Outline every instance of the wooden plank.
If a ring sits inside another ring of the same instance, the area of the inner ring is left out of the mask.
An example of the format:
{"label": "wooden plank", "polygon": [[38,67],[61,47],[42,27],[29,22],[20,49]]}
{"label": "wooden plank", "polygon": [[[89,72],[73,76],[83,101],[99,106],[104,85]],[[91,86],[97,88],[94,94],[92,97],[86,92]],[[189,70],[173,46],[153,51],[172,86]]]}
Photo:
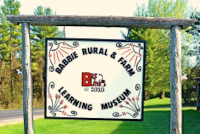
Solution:
{"label": "wooden plank", "polygon": [[179,26],[173,26],[171,29],[171,39],[170,64],[170,88],[171,106],[171,110],[170,129],[170,133],[173,134],[182,134],[182,108],[181,87],[181,48],[181,27]]}
{"label": "wooden plank", "polygon": [[31,59],[30,42],[30,24],[28,23],[22,23],[22,56],[23,78],[23,106],[24,124],[24,130],[25,134],[34,134],[33,123],[33,93],[32,80]]}
{"label": "wooden plank", "polygon": [[171,29],[172,26],[176,25],[180,26],[184,29],[193,24],[193,23],[197,21],[193,19],[185,19],[171,18],[141,17],[130,17],[110,16],[71,16],[51,15],[9,15],[5,16],[14,24],[18,24],[22,22],[27,22],[32,24],[30,25],[45,26],[89,26],[110,27],[117,27],[138,28],[143,28],[164,29]]}

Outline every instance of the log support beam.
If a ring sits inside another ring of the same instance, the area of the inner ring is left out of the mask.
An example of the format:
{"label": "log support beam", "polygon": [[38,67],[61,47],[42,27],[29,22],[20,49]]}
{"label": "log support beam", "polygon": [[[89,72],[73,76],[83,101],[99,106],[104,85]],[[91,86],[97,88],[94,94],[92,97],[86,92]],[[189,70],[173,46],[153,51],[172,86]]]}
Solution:
{"label": "log support beam", "polygon": [[182,92],[181,85],[181,27],[179,26],[172,26],[171,31],[171,39],[170,58],[170,88],[171,106],[171,110],[170,129],[170,134],[182,134],[182,103],[181,90]]}
{"label": "log support beam", "polygon": [[33,93],[32,80],[31,59],[30,42],[30,24],[28,23],[23,23],[21,24],[22,28],[22,58],[23,76],[23,106],[24,124],[24,133],[27,134],[34,134],[33,121]]}
{"label": "log support beam", "polygon": [[7,15],[8,20],[15,24],[18,24],[22,22],[27,22],[32,24],[30,25],[43,26],[84,26],[105,27],[116,27],[137,28],[144,28],[163,29],[169,29],[174,25],[178,25],[185,29],[196,21],[195,19],[189,19],[173,18],[153,17],[132,17],[112,16],[75,16],[55,15]]}

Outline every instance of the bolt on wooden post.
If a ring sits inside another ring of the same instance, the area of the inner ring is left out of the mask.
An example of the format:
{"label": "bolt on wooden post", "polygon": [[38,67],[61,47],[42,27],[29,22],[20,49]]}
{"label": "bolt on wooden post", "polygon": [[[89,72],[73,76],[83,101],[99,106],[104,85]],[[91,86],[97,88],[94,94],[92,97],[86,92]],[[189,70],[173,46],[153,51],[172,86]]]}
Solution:
{"label": "bolt on wooden post", "polygon": [[171,112],[170,129],[170,134],[182,134],[182,108],[181,87],[181,27],[179,26],[172,26],[171,31],[171,38],[170,57],[170,88],[171,106]]}
{"label": "bolt on wooden post", "polygon": [[22,57],[23,75],[23,106],[24,124],[24,133],[27,134],[34,134],[33,123],[33,107],[32,109],[33,103],[33,92],[32,81],[31,60],[30,43],[30,24],[28,23],[23,23],[21,24],[22,28]]}

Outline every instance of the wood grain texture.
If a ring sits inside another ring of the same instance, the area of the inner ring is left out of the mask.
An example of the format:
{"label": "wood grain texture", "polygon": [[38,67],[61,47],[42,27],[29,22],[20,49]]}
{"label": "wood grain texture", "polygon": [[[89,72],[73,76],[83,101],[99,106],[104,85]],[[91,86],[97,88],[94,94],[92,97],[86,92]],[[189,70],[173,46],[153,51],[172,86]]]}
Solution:
{"label": "wood grain texture", "polygon": [[171,29],[172,26],[176,25],[180,26],[184,29],[193,24],[197,20],[193,19],[187,19],[169,18],[149,17],[131,17],[111,16],[76,16],[46,15],[7,15],[8,20],[15,24],[20,24],[18,23],[27,22],[32,24],[30,25],[45,26],[89,26],[110,27],[117,27],[138,28],[142,28],[163,29]]}
{"label": "wood grain texture", "polygon": [[181,27],[179,26],[173,26],[171,29],[171,39],[170,58],[170,88],[171,106],[171,110],[170,129],[170,134],[182,134],[182,102],[181,91],[182,93],[181,84],[181,45]]}
{"label": "wood grain texture", "polygon": [[34,134],[33,123],[33,95],[32,78],[31,61],[30,41],[30,24],[28,23],[22,23],[22,57],[23,75],[23,106],[24,124],[24,130],[25,134]]}

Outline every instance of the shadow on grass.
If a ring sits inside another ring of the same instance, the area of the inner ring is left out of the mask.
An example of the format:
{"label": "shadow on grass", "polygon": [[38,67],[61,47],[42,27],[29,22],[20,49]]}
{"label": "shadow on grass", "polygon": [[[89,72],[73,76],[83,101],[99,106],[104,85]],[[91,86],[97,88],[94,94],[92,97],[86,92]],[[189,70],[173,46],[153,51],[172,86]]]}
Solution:
{"label": "shadow on grass", "polygon": [[[158,109],[154,109],[156,110],[148,109],[150,110],[145,110],[144,115],[144,120],[142,121],[125,121],[120,124],[117,129],[112,132],[111,134],[169,134],[170,132],[170,109],[166,110]],[[193,109],[189,109],[187,110],[183,110],[183,133],[186,134],[199,134],[200,130],[200,113]]]}

